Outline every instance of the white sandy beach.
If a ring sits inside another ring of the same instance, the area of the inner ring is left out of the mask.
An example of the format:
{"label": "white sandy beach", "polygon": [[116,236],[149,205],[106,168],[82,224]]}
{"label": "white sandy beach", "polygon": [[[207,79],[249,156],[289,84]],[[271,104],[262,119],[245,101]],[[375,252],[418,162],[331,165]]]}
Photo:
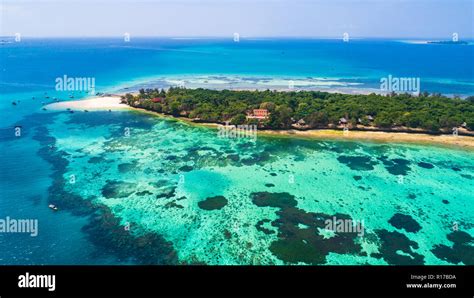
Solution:
{"label": "white sandy beach", "polygon": [[55,111],[68,109],[73,110],[86,110],[90,111],[99,110],[111,110],[132,109],[131,107],[125,104],[121,104],[121,98],[118,96],[110,96],[106,97],[95,97],[87,99],[82,100],[68,101],[59,102],[50,104],[45,106],[46,109]]}

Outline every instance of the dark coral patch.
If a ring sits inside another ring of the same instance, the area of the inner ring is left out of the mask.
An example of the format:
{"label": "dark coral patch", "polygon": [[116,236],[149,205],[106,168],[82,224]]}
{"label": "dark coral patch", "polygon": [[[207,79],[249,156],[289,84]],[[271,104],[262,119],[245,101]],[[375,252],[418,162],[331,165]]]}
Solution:
{"label": "dark coral patch", "polygon": [[126,173],[135,170],[137,166],[137,162],[133,162],[131,163],[123,163],[118,165],[118,169],[120,173]]}
{"label": "dark coral patch", "polygon": [[266,183],[265,186],[268,187],[275,187],[275,184],[271,183]]}
{"label": "dark coral patch", "polygon": [[160,189],[160,193],[156,196],[157,199],[164,198],[170,198],[175,196],[175,192],[177,187],[175,186],[169,186],[162,189]]}
{"label": "dark coral patch", "polygon": [[135,184],[121,181],[115,181],[107,180],[105,185],[103,186],[102,191],[102,195],[107,198],[124,198],[129,196],[135,192],[134,185]]}
{"label": "dark coral patch", "polygon": [[230,154],[226,156],[228,157],[227,158],[232,161],[234,162],[238,162],[239,160],[239,155],[237,154]]}
{"label": "dark coral patch", "polygon": [[447,235],[447,239],[456,244],[468,244],[474,240],[474,239],[471,235],[466,232],[462,231],[455,231]]}
{"label": "dark coral patch", "polygon": [[243,158],[245,159],[241,159],[241,163],[244,165],[249,166],[254,165],[256,162],[257,161],[253,158]]}
{"label": "dark coral patch", "polygon": [[193,170],[193,167],[188,165],[185,165],[179,168],[179,170],[183,172],[188,172]]}
{"label": "dark coral patch", "polygon": [[294,196],[287,193],[277,193],[261,192],[251,193],[251,197],[254,204],[260,207],[268,207],[266,206],[284,208],[290,207],[294,207],[297,205],[297,201],[295,200]]}
{"label": "dark coral patch", "polygon": [[120,219],[114,216],[109,208],[100,206],[100,214],[92,217],[91,222],[82,229],[87,233],[91,242],[101,248],[97,253],[107,253],[112,252],[116,254],[120,260],[134,260],[139,264],[145,265],[158,264],[178,264],[177,255],[172,243],[165,240],[161,235],[153,233],[146,233],[139,236],[135,236],[124,228],[120,223]]}
{"label": "dark coral patch", "polygon": [[430,169],[434,168],[434,165],[433,165],[429,163],[423,162],[419,162],[418,165],[419,166],[426,169]]}
{"label": "dark coral patch", "polygon": [[275,173],[270,173],[271,176],[277,176],[277,174]]}
{"label": "dark coral patch", "polygon": [[178,204],[177,203],[172,201],[173,202],[170,202],[166,203],[164,207],[168,209],[171,208],[177,208],[181,209],[184,208],[182,205]]}
{"label": "dark coral patch", "polygon": [[262,226],[266,223],[270,222],[272,221],[268,219],[264,219],[259,221],[258,221],[256,225],[256,229],[259,231],[264,233],[268,235],[270,234],[274,234],[275,232],[275,231],[268,229]]}
{"label": "dark coral patch", "polygon": [[181,201],[186,199],[186,197],[184,196],[177,198],[171,201],[166,203],[164,206],[164,208],[168,209],[170,208],[174,208],[183,209],[184,207],[183,205],[179,204],[178,205],[178,201]]}
{"label": "dark coral patch", "polygon": [[[380,252],[383,259],[388,263],[394,265],[420,265],[424,264],[424,257],[412,251],[418,248],[418,244],[415,242],[410,240],[403,234],[396,231],[390,232],[384,229],[382,230],[377,230],[375,231],[379,238],[381,242]],[[399,251],[403,253],[404,254],[400,254]]]}
{"label": "dark coral patch", "polygon": [[445,199],[444,200],[443,198],[442,203],[446,204],[449,204],[449,201]]}
{"label": "dark coral patch", "polygon": [[221,209],[225,206],[227,205],[228,201],[224,196],[217,196],[213,197],[210,197],[203,201],[198,202],[199,209],[200,208],[204,210],[216,210]]}
{"label": "dark coral patch", "polygon": [[[353,241],[357,238],[357,233],[339,233],[338,231],[334,237],[327,239],[320,235],[318,228],[325,229],[325,220],[330,220],[330,216],[325,214],[315,213],[309,213],[297,208],[291,207],[276,212],[280,216],[272,225],[278,227],[278,240],[272,243],[269,248],[272,253],[280,259],[289,263],[297,263],[302,262],[313,265],[326,263],[326,256],[331,252],[342,254],[360,254],[361,246]],[[337,215],[337,218],[343,218],[343,215]],[[300,228],[302,224],[305,228]]]}
{"label": "dark coral patch", "polygon": [[263,165],[265,162],[269,161],[271,157],[269,153],[265,151],[262,152],[254,153],[249,156],[242,158],[240,162],[244,165],[249,166],[257,164]]}
{"label": "dark coral patch", "polygon": [[435,245],[433,249],[431,250],[436,257],[440,259],[448,262],[453,264],[457,264],[462,263],[466,265],[474,265],[474,248],[473,244],[474,238],[469,234],[463,231],[455,231],[447,235],[447,237],[450,241],[454,243],[452,247],[447,246],[442,244],[438,245]]}
{"label": "dark coral patch", "polygon": [[353,179],[356,181],[358,181],[362,179],[362,176],[353,176]]}
{"label": "dark coral patch", "polygon": [[457,171],[461,171],[461,169],[457,167],[452,167],[451,169],[454,171],[459,172]]}
{"label": "dark coral patch", "polygon": [[170,184],[170,181],[166,179],[161,179],[156,182],[153,182],[149,184],[153,186],[157,188],[158,188],[166,186]]}
{"label": "dark coral patch", "polygon": [[325,255],[323,251],[316,250],[312,247],[313,243],[309,243],[303,239],[299,239],[299,241],[295,241],[291,239],[286,239],[282,240],[279,240],[271,244],[270,249],[272,252],[274,254],[280,259],[290,263],[294,263],[303,262],[309,264],[321,264],[325,263]]}
{"label": "dark coral patch", "polygon": [[419,231],[421,228],[417,221],[414,220],[411,216],[398,213],[396,213],[389,221],[390,224],[395,227],[399,229],[403,229],[407,231],[407,232],[411,232],[415,233]]}
{"label": "dark coral patch", "polygon": [[417,197],[416,194],[411,193],[407,196],[409,197],[407,198],[414,199]]}
{"label": "dark coral patch", "polygon": [[93,157],[88,160],[88,163],[97,164],[105,161],[105,159],[103,157],[99,156],[95,157]]}
{"label": "dark coral patch", "polygon": [[299,155],[295,156],[294,160],[295,162],[304,161],[306,159],[305,155],[301,154],[297,154]]}
{"label": "dark coral patch", "polygon": [[[293,263],[322,264],[326,263],[326,256],[331,252],[343,254],[359,254],[361,249],[360,245],[355,243],[356,233],[338,233],[333,237],[326,239],[321,235],[318,228],[325,229],[326,225],[326,220],[332,220],[333,216],[320,213],[315,213],[307,212],[296,207],[297,203],[293,195],[286,193],[277,193],[260,192],[251,194],[251,198],[254,204],[260,207],[276,207],[280,209],[275,213],[280,217],[271,224],[278,229],[278,240],[272,242],[269,248],[272,253],[277,257],[287,263]],[[349,215],[336,214],[335,217],[339,219],[350,219]]]}
{"label": "dark coral patch", "polygon": [[153,195],[153,193],[147,190],[143,190],[145,191],[137,192],[136,195],[138,196]]}
{"label": "dark coral patch", "polygon": [[265,151],[261,152],[252,154],[252,156],[256,163],[263,163],[270,160],[270,154],[268,152]]}
{"label": "dark coral patch", "polygon": [[225,229],[224,231],[224,235],[225,239],[230,239],[232,238],[232,234],[229,230]]}
{"label": "dark coral patch", "polygon": [[367,171],[372,170],[374,169],[374,165],[378,164],[377,163],[367,156],[346,156],[344,155],[337,158],[339,162],[344,164],[346,165],[353,170]]}
{"label": "dark coral patch", "polygon": [[411,168],[409,167],[410,163],[408,160],[399,158],[391,159],[387,158],[386,156],[382,156],[377,159],[381,160],[388,172],[393,175],[407,175]]}

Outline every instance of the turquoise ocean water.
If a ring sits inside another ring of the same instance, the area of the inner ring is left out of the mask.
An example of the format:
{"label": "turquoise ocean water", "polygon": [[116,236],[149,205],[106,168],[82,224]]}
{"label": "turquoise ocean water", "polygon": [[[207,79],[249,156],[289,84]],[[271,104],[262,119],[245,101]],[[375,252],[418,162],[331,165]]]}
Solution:
{"label": "turquoise ocean water", "polygon": [[[117,39],[24,39],[19,43],[3,43],[0,48],[1,77],[0,82],[0,142],[1,146],[0,217],[39,219],[38,237],[21,234],[0,233],[0,264],[116,264],[159,263],[254,264],[473,264],[474,208],[474,153],[464,150],[431,146],[295,139],[258,136],[257,140],[219,138],[216,130],[196,127],[171,120],[132,112],[54,113],[40,109],[55,98],[68,101],[71,92],[54,91],[56,77],[95,77],[97,92],[122,92],[148,86],[167,87],[183,80],[188,87],[231,88],[284,88],[291,79],[298,88],[348,91],[378,89],[381,76],[420,77],[422,91],[465,96],[474,94],[473,67],[468,64],[474,57],[473,45],[434,45],[382,40],[356,40],[346,43],[334,40],[243,39],[238,43],[221,39],[133,39],[129,44]],[[363,222],[364,234],[331,232],[325,229],[325,220],[334,218]],[[88,97],[87,92],[74,92],[74,99]],[[46,206],[55,203],[61,210],[55,213]],[[21,126],[21,137],[14,136],[14,126]]]}

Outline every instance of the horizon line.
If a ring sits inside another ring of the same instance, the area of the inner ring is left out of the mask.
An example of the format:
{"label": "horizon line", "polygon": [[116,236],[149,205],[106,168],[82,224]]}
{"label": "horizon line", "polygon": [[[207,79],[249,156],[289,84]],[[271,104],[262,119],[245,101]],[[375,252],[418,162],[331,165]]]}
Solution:
{"label": "horizon line", "polygon": [[[194,39],[233,39],[233,35],[210,35],[198,36],[176,35],[136,35],[130,34],[130,38],[163,38]],[[295,36],[250,36],[240,35],[238,39],[253,39],[257,38],[266,39],[337,39],[343,39],[343,36],[311,36],[307,35]],[[394,36],[392,37],[370,36],[349,36],[349,39],[378,39],[401,40],[430,40],[434,39],[446,41],[453,39],[450,37],[442,36],[432,37],[418,37],[414,36],[406,37],[398,37]],[[50,36],[46,35],[41,36],[23,35],[20,33],[22,38],[63,38],[118,38],[122,39],[125,33],[121,35],[105,35],[101,36],[85,35],[72,35],[68,36],[58,35],[54,35]],[[0,35],[0,38],[15,38],[15,35]],[[464,38],[459,38],[459,41],[474,39],[474,36],[470,37]]]}

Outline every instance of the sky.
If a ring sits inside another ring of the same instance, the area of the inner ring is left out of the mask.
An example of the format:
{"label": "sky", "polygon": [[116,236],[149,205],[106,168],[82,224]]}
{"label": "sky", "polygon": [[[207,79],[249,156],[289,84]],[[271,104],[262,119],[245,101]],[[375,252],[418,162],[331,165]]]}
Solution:
{"label": "sky", "polygon": [[451,39],[454,32],[462,39],[474,39],[474,0],[80,0],[0,0],[0,35],[9,37],[19,32],[22,36],[43,37],[81,37],[122,36],[127,32],[132,37],[144,36],[205,37],[232,37],[235,32],[242,37],[340,37],[347,32],[350,37],[404,38],[440,38]]}

